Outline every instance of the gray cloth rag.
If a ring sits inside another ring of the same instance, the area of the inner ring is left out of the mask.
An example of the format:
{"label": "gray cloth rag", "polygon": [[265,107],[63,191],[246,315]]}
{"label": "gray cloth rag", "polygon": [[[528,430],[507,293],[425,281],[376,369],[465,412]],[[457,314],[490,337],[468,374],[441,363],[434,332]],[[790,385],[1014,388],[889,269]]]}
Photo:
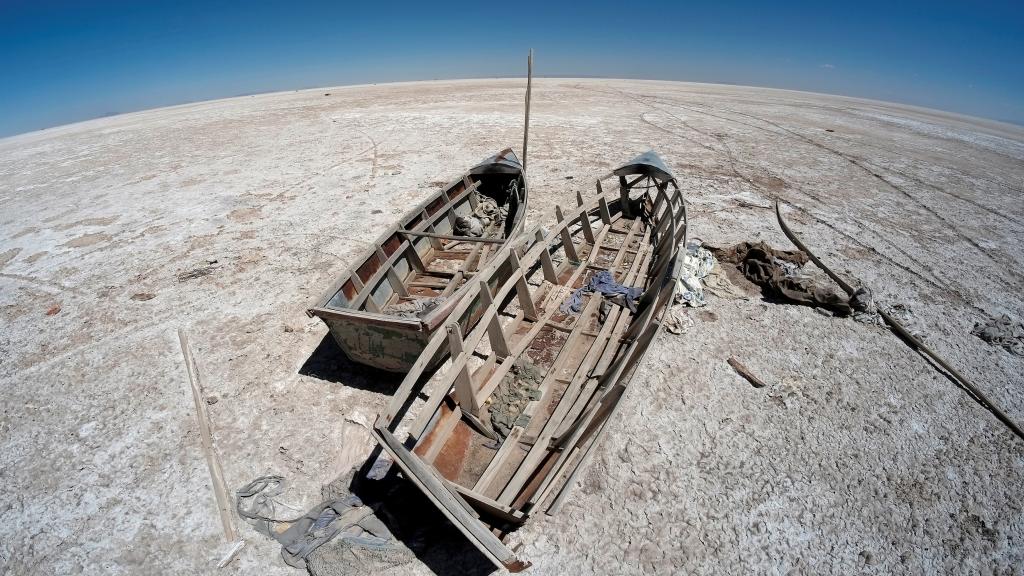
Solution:
{"label": "gray cloth rag", "polygon": [[[320,546],[337,538],[343,539],[351,546],[377,550],[388,550],[395,547],[394,538],[381,521],[375,517],[373,508],[364,505],[356,495],[345,495],[329,499],[316,506],[303,516],[292,519],[278,519],[266,514],[273,509],[273,498],[284,491],[286,484],[282,476],[272,475],[258,478],[236,492],[236,511],[243,518],[247,520],[260,532],[278,541],[282,546],[281,556],[287,564],[299,568],[306,568],[306,561]],[[274,529],[277,524],[291,524],[282,533]]]}
{"label": "gray cloth rag", "polygon": [[1008,315],[1004,314],[998,317],[991,318],[986,321],[977,323],[972,331],[974,335],[991,344],[1001,346],[1010,353],[1020,356],[1024,356],[1024,324],[1011,319]]}
{"label": "gray cloth rag", "polygon": [[560,311],[565,314],[577,314],[581,311],[583,296],[590,293],[597,292],[607,296],[625,295],[626,305],[633,309],[632,302],[639,298],[643,291],[638,287],[628,287],[615,281],[610,271],[601,271],[590,278],[587,284],[574,291],[570,296],[560,307]]}

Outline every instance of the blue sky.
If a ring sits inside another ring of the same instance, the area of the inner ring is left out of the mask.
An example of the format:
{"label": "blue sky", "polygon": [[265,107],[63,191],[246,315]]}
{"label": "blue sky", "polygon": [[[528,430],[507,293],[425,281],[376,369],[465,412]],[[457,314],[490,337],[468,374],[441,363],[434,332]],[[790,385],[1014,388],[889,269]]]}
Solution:
{"label": "blue sky", "polygon": [[64,2],[0,0],[0,137],[115,113],[251,93],[366,82],[524,75],[524,55],[530,46],[536,50],[538,76],[591,76],[670,79],[790,88],[903,102],[1024,124],[1024,1],[951,4],[939,2],[719,2],[573,3],[541,2],[477,3],[291,2],[155,2]]}

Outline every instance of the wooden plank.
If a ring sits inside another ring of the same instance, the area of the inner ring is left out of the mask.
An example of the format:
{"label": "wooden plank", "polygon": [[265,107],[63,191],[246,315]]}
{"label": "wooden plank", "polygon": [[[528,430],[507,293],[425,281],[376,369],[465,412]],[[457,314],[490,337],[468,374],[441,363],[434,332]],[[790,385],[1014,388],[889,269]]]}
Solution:
{"label": "wooden plank", "polygon": [[198,368],[193,357],[187,336],[183,328],[178,329],[179,340],[193,397],[200,435],[202,450],[208,465],[213,490],[226,541],[230,543],[235,541],[237,536],[233,523],[233,510],[225,482],[221,465],[215,449],[207,406],[203,393]]}
{"label": "wooden plank", "polygon": [[[510,369],[515,359],[526,350],[542,329],[546,326],[547,322],[558,309],[557,303],[553,303],[545,308],[547,310],[524,337],[513,347],[509,356],[501,362],[495,371],[483,385],[478,393],[481,403],[487,398],[505,375]],[[579,264],[567,280],[565,285],[571,286],[582,272],[586,269],[586,261]],[[603,240],[608,230],[608,226],[599,233],[599,242]],[[561,291],[553,289],[548,295],[549,299]],[[547,253],[547,244],[542,244],[541,254]],[[588,256],[588,260],[596,256],[596,250]],[[496,302],[502,302],[504,297],[495,297]],[[509,285],[507,282],[503,289]]]}
{"label": "wooden plank", "polygon": [[611,225],[612,220],[609,207],[605,198],[602,195],[599,199],[599,211],[601,218],[605,225]]}
{"label": "wooden plank", "polygon": [[[394,292],[400,296],[409,296],[409,293],[404,283],[395,270],[393,265],[389,262],[386,266],[386,274]],[[390,261],[380,246],[377,246],[376,251],[379,258],[383,261]]]}
{"label": "wooden plank", "polygon": [[[579,257],[576,251],[575,246],[571,238],[571,234],[569,230],[569,224],[561,227],[560,233],[563,247],[567,258],[573,262],[579,262]],[[560,206],[555,206],[556,220],[561,223],[564,219]]]}
{"label": "wooden plank", "polygon": [[620,210],[625,218],[633,218],[630,202],[628,185],[624,176],[619,176],[619,190]]}
{"label": "wooden plank", "polygon": [[368,280],[363,288],[351,304],[351,308],[358,309],[366,301],[377,285],[385,276],[389,267],[400,257],[408,244],[406,240],[392,255],[381,262],[378,268]]}
{"label": "wooden plank", "polygon": [[[606,412],[602,421],[580,460],[560,490],[554,502],[548,508],[546,512],[550,515],[556,514],[560,508],[565,498],[578,478],[579,471],[584,469],[592,456],[594,447],[598,445],[606,432],[608,423],[613,419],[622,404],[621,398],[632,377],[632,372],[625,381],[617,383],[614,388],[622,390]],[[650,342],[660,325],[656,323],[652,323],[647,326],[642,337],[635,343],[632,353],[636,357],[631,359],[631,363],[639,362],[649,346]],[[592,426],[587,429],[593,430]]]}
{"label": "wooden plank", "polygon": [[[487,331],[492,349],[498,360],[506,358],[510,353],[509,344],[504,332],[497,314],[492,316],[487,328]],[[485,280],[479,280],[481,300],[484,306],[490,307],[495,305],[491,293],[490,288]]]}
{"label": "wooden plank", "polygon": [[[485,383],[481,391],[484,399],[495,388],[511,367],[514,362],[529,346],[540,331],[547,323],[558,308],[557,304],[553,304],[539,321],[532,327],[530,331],[516,346],[511,356],[505,360]],[[511,448],[506,448],[506,443],[503,443],[476,484],[475,489],[485,492],[489,491],[490,486],[496,478],[497,471],[511,452]],[[591,259],[595,258],[598,251],[596,247],[587,257],[587,261],[580,264],[564,285],[574,285],[576,279],[586,268]],[[612,226],[606,226],[599,232],[597,240],[599,247],[610,230]],[[513,433],[522,429],[514,426]],[[553,289],[552,294],[560,292]],[[535,402],[529,406],[536,406]]]}
{"label": "wooden plank", "polygon": [[466,500],[469,505],[479,511],[509,523],[517,524],[521,524],[527,519],[528,515],[521,511],[502,504],[471,489],[449,481],[445,481],[446,485],[449,489],[458,494]]}
{"label": "wooden plank", "polygon": [[[468,358],[468,354],[464,354],[459,357],[452,359],[452,364],[442,378],[435,382],[428,396],[428,402],[420,409],[420,413],[409,431],[410,435],[418,438],[429,421],[432,412],[436,410],[443,397],[454,383],[454,379],[457,373],[465,364]],[[465,342],[465,349],[470,351],[475,350],[483,336],[483,330],[472,330]],[[499,291],[495,296],[495,301],[502,302],[514,287],[513,281],[517,274],[521,276],[522,270],[513,272],[513,276]],[[490,318],[497,313],[496,307],[490,306],[481,316],[478,320],[478,326],[486,325]],[[467,306],[471,306],[475,297],[468,294],[460,307],[453,312],[452,317],[457,319]]]}
{"label": "wooden plank", "polygon": [[471,243],[479,243],[502,244],[507,241],[503,238],[489,238],[466,236],[459,236],[433,233],[408,230],[404,229],[398,229],[397,232],[409,236],[418,236],[437,239]]}
{"label": "wooden plank", "polygon": [[465,360],[468,353],[464,346],[461,330],[457,322],[451,322],[447,328],[451,359],[461,362],[454,381],[454,395],[456,402],[468,412],[475,416],[479,416],[480,404],[477,400],[471,374]]}
{"label": "wooden plank", "polygon": [[558,284],[558,280],[548,248],[548,244],[544,238],[542,233],[539,229],[536,234],[537,243],[543,246],[543,249],[540,253],[540,257],[542,265],[544,279],[553,284]]}
{"label": "wooden plank", "polygon": [[510,263],[515,269],[520,271],[519,277],[516,283],[516,288],[520,306],[523,312],[524,317],[531,321],[536,321],[538,317],[538,312],[526,279],[522,272],[522,267],[514,248],[510,248],[509,259]]}
{"label": "wooden plank", "polygon": [[590,216],[589,213],[584,213],[581,217],[580,221],[581,227],[584,237],[589,244],[593,246],[595,241],[595,237],[590,220]]}
{"label": "wooden plank", "polygon": [[448,415],[435,425],[439,427],[433,433],[434,438],[430,446],[422,458],[424,462],[432,464],[445,445],[449,437],[462,419],[462,411],[460,407],[456,405]]}

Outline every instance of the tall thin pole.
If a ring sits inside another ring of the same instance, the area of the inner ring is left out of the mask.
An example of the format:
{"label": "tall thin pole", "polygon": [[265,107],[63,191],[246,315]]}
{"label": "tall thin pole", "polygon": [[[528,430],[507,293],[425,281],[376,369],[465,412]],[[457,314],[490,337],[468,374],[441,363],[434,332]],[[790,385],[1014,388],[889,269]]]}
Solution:
{"label": "tall thin pole", "polygon": [[528,134],[529,129],[530,107],[532,83],[533,49],[531,48],[529,52],[528,61],[528,80],[525,101],[525,114],[524,133],[522,153],[523,153],[522,163],[524,172],[525,172],[527,164]]}

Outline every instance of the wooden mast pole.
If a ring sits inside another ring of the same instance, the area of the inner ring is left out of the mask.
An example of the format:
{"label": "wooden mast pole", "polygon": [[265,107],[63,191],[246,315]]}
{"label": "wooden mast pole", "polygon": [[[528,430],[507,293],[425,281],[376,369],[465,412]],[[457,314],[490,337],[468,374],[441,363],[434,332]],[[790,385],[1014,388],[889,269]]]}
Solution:
{"label": "wooden mast pole", "polygon": [[532,83],[533,53],[532,47],[529,52],[528,61],[528,80],[525,101],[525,114],[524,133],[522,153],[523,153],[522,163],[524,172],[525,172],[527,164],[528,133],[529,129],[530,107]]}

